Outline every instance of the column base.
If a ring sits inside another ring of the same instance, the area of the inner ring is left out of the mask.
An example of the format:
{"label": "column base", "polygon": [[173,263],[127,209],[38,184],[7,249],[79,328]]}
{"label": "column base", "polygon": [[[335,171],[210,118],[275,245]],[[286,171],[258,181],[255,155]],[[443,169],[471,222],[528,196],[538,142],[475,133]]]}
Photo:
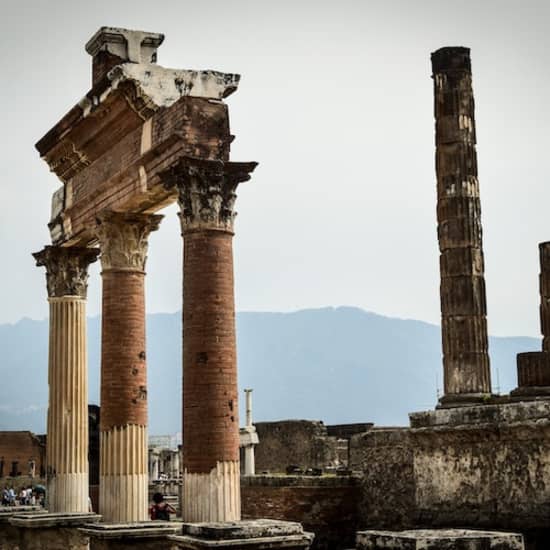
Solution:
{"label": "column base", "polygon": [[89,509],[89,490],[88,473],[67,473],[63,474],[57,474],[48,479],[47,485],[48,489],[47,496],[47,509],[52,513],[88,513]]}
{"label": "column base", "polygon": [[19,514],[12,517],[9,521],[12,527],[17,528],[17,545],[5,547],[10,549],[15,548],[19,550],[89,550],[89,544],[88,537],[79,532],[78,528],[86,524],[98,522],[102,517],[92,513],[34,513],[30,514]]}
{"label": "column base", "polygon": [[236,522],[202,523],[196,524],[183,523],[182,534],[168,537],[174,549],[189,550],[199,550],[211,548],[220,548],[258,550],[271,549],[306,550],[310,548],[314,535],[303,531],[302,527],[299,523],[262,519],[260,520],[247,520]]}
{"label": "column base", "polygon": [[167,522],[150,521],[145,522],[114,524],[97,524],[84,527],[80,529],[81,533],[90,538],[90,550],[130,550],[134,549],[149,550],[166,550],[169,546],[167,539],[168,535],[173,535],[181,530],[182,523],[178,522]]}
{"label": "column base", "polygon": [[539,398],[542,399],[550,399],[550,386],[520,386],[509,393],[512,398],[520,397],[526,400],[535,400]]}
{"label": "column base", "polygon": [[394,531],[365,531],[357,533],[356,544],[356,550],[416,550],[421,548],[425,550],[453,550],[457,548],[467,548],[471,550],[484,550],[488,548],[497,547],[501,550],[524,550],[523,538],[521,534],[461,529],[428,529],[426,530]]}
{"label": "column base", "polygon": [[216,467],[210,473],[189,473],[185,469],[183,479],[183,491],[182,516],[185,522],[216,522],[239,521],[241,517],[240,478],[240,461],[227,461],[225,462],[218,462]]}
{"label": "column base", "polygon": [[441,397],[435,409],[439,409],[461,407],[484,404],[489,404],[498,396],[488,393],[467,393],[463,394],[447,394]]}

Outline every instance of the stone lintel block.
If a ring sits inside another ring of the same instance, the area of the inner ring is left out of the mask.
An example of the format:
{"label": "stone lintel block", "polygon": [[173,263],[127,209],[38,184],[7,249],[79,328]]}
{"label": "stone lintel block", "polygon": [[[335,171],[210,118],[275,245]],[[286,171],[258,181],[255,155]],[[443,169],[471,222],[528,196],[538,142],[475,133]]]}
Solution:
{"label": "stone lintel block", "polygon": [[102,516],[92,513],[26,513],[14,515],[9,521],[13,526],[35,529],[73,527],[79,527],[88,524],[92,524],[100,521]]}
{"label": "stone lintel block", "polygon": [[481,404],[450,408],[439,408],[435,410],[408,414],[411,428],[474,426],[491,424],[495,426],[501,426],[505,424],[525,423],[546,420],[550,417],[550,401],[524,401],[498,404]]}
{"label": "stone lintel block", "polygon": [[544,387],[550,386],[550,352],[544,351],[539,352],[528,352],[517,354],[518,387],[535,387],[539,386]]}
{"label": "stone lintel block", "polygon": [[454,529],[428,530],[392,531],[366,531],[357,533],[357,550],[498,550],[524,550],[523,538],[521,534],[500,532]]}
{"label": "stone lintel block", "polygon": [[300,523],[263,519],[232,522],[184,524],[182,530],[182,535],[169,537],[175,548],[190,550],[196,550],[206,548],[221,548],[274,549],[278,548],[293,549],[308,549],[313,541],[313,534],[304,532]]}

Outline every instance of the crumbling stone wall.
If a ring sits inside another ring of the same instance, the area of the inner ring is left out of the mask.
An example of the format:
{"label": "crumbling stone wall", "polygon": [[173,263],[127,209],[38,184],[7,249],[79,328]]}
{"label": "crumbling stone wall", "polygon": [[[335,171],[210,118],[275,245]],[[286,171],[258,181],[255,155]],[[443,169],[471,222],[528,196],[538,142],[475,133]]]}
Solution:
{"label": "crumbling stone wall", "polygon": [[316,533],[312,549],[321,550],[336,550],[354,547],[355,533],[358,527],[357,514],[357,504],[359,493],[358,479],[350,477],[325,476],[321,477],[301,476],[249,476],[241,479],[242,514],[244,519],[254,519],[265,518],[302,522],[305,531]]}
{"label": "crumbling stone wall", "polygon": [[374,429],[362,434],[358,434],[352,437],[350,443],[350,468],[361,473],[359,507],[360,527],[395,529],[407,528],[414,525],[415,491],[414,466],[414,457],[409,428],[389,428],[387,429]]}
{"label": "crumbling stone wall", "polygon": [[337,438],[328,436],[327,427],[320,421],[295,420],[284,420],[286,421],[254,423],[260,440],[255,450],[256,472],[260,473],[265,472],[273,473],[284,472],[289,465],[295,465],[301,468],[325,468],[329,466],[336,467],[339,463],[338,459]]}
{"label": "crumbling stone wall", "polygon": [[360,528],[386,528],[394,530],[412,527],[464,527],[520,531],[525,535],[527,550],[550,548],[550,530],[548,522],[550,513],[550,402],[503,404],[433,411],[410,416],[412,428],[372,431],[351,438],[351,468],[362,472],[359,514]]}

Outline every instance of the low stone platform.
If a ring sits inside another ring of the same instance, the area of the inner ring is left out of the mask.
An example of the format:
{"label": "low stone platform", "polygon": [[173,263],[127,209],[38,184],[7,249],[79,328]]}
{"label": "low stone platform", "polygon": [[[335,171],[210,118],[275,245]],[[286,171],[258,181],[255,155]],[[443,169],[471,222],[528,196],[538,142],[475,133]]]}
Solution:
{"label": "low stone platform", "polygon": [[14,515],[9,520],[10,525],[17,531],[16,540],[12,541],[13,546],[9,546],[10,550],[88,550],[89,546],[88,538],[77,530],[80,526],[100,521],[101,516],[91,513],[42,513],[25,513]]}
{"label": "low stone platform", "polygon": [[305,532],[299,523],[264,519],[259,520],[246,520],[235,522],[183,524],[182,535],[169,537],[174,549],[189,550],[198,550],[210,548],[222,548],[256,550],[285,548],[283,549],[308,550],[315,535]]}
{"label": "low stone platform", "polygon": [[524,550],[523,537],[519,534],[485,531],[454,529],[436,530],[383,531],[365,531],[357,533],[356,550]]}
{"label": "low stone platform", "polygon": [[0,506],[0,550],[12,550],[15,544],[18,544],[19,532],[17,528],[12,526],[9,521],[14,516],[23,513],[47,513],[44,509],[39,506]]}
{"label": "low stone platform", "polygon": [[79,531],[90,539],[90,550],[128,550],[132,549],[147,550],[165,550],[171,547],[167,539],[168,535],[173,535],[181,531],[182,522],[174,522],[146,521],[126,524],[114,524],[100,523],[83,527]]}

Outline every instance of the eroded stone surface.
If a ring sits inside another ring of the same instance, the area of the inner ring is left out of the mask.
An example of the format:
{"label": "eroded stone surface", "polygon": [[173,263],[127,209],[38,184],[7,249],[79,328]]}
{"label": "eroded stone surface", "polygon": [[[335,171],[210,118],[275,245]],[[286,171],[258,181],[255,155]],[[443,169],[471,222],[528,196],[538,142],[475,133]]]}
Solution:
{"label": "eroded stone surface", "polygon": [[397,532],[387,531],[365,531],[357,533],[357,550],[520,550],[524,549],[523,539],[520,534],[454,529],[444,529],[440,530],[413,530]]}

